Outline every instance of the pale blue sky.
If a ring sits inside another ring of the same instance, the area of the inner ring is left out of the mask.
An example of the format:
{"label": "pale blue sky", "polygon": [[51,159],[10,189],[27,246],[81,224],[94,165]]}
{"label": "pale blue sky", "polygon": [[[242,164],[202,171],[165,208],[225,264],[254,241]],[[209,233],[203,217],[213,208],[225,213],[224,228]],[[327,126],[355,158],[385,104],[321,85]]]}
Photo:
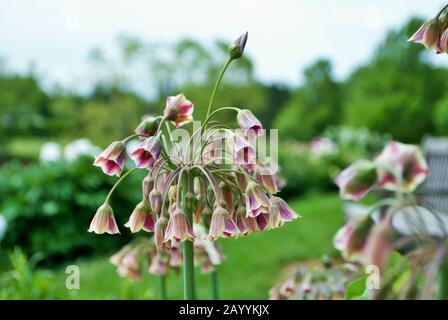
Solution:
{"label": "pale blue sky", "polygon": [[[368,1],[344,0],[333,1],[325,0],[198,0],[191,1],[171,0],[156,1],[134,0],[119,1],[113,0],[18,0],[12,1],[0,0],[0,57],[5,58],[13,70],[25,70],[31,61],[37,62],[39,74],[45,74],[47,85],[58,82],[70,86],[77,86],[86,82],[82,80],[86,72],[86,55],[93,46],[110,47],[118,34],[127,33],[149,40],[173,41],[184,36],[193,37],[205,42],[210,42],[217,37],[231,40],[247,29],[250,33],[247,51],[256,62],[257,77],[267,82],[278,81],[293,85],[300,83],[303,68],[318,57],[328,57],[333,61],[336,75],[340,78],[345,77],[355,66],[368,60],[376,46],[388,29],[399,26],[413,15],[428,17],[434,15],[444,5],[445,1],[435,0],[372,0]],[[435,63],[448,59],[444,56],[434,56]]]}

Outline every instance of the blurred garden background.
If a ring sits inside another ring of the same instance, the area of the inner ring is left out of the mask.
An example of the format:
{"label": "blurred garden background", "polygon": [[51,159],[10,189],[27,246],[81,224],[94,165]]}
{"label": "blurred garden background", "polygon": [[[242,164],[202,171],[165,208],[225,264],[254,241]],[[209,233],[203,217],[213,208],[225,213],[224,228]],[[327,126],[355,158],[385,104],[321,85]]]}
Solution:
{"label": "blurred garden background", "polygon": [[[129,135],[145,114],[157,114],[163,110],[165,97],[182,91],[195,105],[194,118],[203,118],[214,82],[227,54],[227,45],[233,38],[214,31],[228,27],[220,19],[208,39],[197,39],[184,32],[185,24],[201,25],[201,15],[209,12],[204,9],[195,15],[188,11],[184,21],[171,19],[170,26],[186,36],[163,38],[163,32],[156,37],[120,32],[118,19],[115,39],[106,45],[102,42],[78,53],[83,60],[83,76],[68,82],[49,75],[41,68],[39,58],[21,61],[6,49],[8,45],[26,51],[28,46],[44,46],[46,42],[38,40],[42,28],[20,28],[0,32],[0,243],[0,299],[159,299],[158,280],[147,273],[139,283],[120,278],[108,258],[134,236],[126,229],[118,236],[99,236],[87,232],[91,218],[115,180],[92,166],[93,156],[109,142]],[[407,44],[407,40],[422,23],[423,17],[412,14],[420,8],[417,1],[402,2],[393,5],[395,9],[408,8],[405,19],[376,27],[381,36],[368,46],[373,48],[364,58],[341,74],[337,59],[333,60],[332,54],[315,56],[313,60],[301,59],[279,62],[282,53],[292,49],[307,51],[310,45],[297,33],[287,39],[274,33],[265,34],[249,28],[260,12],[247,9],[246,14],[227,18],[235,37],[248,28],[250,33],[245,56],[231,67],[217,96],[218,105],[250,108],[266,127],[279,129],[281,176],[288,182],[281,193],[304,218],[280,229],[235,240],[219,240],[227,260],[219,268],[221,299],[263,299],[289,266],[299,261],[320,259],[324,256],[338,257],[331,241],[335,232],[343,223],[343,210],[332,179],[354,160],[374,156],[390,138],[407,143],[420,144],[424,136],[448,136],[448,75],[445,56],[433,56],[421,46]],[[140,197],[138,177],[131,177],[117,193],[113,203],[118,224],[122,226]],[[340,39],[339,52],[358,49],[346,44],[357,22],[344,23],[333,31],[319,24],[320,17],[315,16],[313,25],[301,32],[312,33],[314,27],[319,37],[313,46]],[[76,264],[81,270],[81,290],[66,290],[66,268]],[[182,298],[182,275],[173,273],[168,276],[168,297]],[[198,298],[210,298],[210,277],[198,274]],[[281,73],[269,78],[269,68],[275,69],[277,63],[297,75],[296,81],[281,80]],[[379,22],[392,4],[373,0],[374,8],[362,7],[359,15],[376,8]],[[73,55],[73,47],[53,44],[59,62]],[[251,44],[251,35],[271,48],[267,60]],[[284,2],[299,12],[305,10],[308,1]],[[106,7],[97,9],[99,30],[87,30],[101,33],[101,15],[108,15]],[[444,5],[439,1],[428,1],[429,13]],[[341,1],[337,4],[349,8],[353,1]],[[282,2],[265,1],[271,6],[282,7]],[[263,65],[270,65],[261,75],[257,71]],[[73,0],[65,8],[78,8]],[[132,21],[132,15],[124,10],[123,15]],[[71,79],[71,73],[67,71],[63,79]],[[330,3],[318,1],[324,9]],[[81,7],[85,12],[90,7],[85,4]],[[283,20],[280,14],[272,22]],[[233,119],[220,118],[230,124]],[[84,23],[81,9],[80,26]],[[26,10],[27,1],[20,1]],[[367,35],[363,41],[372,42]]]}

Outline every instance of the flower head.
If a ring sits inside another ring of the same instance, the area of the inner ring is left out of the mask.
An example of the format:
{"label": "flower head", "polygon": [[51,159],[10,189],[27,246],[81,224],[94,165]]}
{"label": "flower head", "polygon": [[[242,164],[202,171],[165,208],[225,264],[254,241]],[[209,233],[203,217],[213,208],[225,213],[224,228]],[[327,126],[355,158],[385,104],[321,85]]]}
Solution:
{"label": "flower head", "polygon": [[111,234],[115,234],[119,233],[118,227],[114,217],[113,211],[109,204],[105,203],[99,207],[94,217],[91,222],[88,232],[93,232],[97,234],[102,234],[106,233]]}
{"label": "flower head", "polygon": [[358,201],[368,193],[377,181],[377,172],[375,164],[369,161],[365,160],[361,160],[356,162],[352,165],[344,170],[336,177],[335,181],[338,186],[340,190],[341,197],[348,200],[353,200]]}
{"label": "flower head", "polygon": [[138,147],[132,152],[130,156],[135,162],[137,168],[145,168],[152,169],[160,156],[161,151],[160,138],[152,136],[146,139],[138,145]]}
{"label": "flower head", "polygon": [[148,232],[154,232],[155,224],[155,218],[153,212],[152,212],[149,204],[146,200],[142,200],[135,208],[132,213],[128,221],[125,226],[130,228],[132,233],[136,233],[142,229]]}
{"label": "flower head", "polygon": [[193,121],[192,115],[194,107],[192,102],[186,99],[186,98],[183,94],[179,94],[176,96],[172,96],[168,97],[166,103],[166,107],[164,113],[165,118],[175,123],[176,127],[178,127],[189,122]]}
{"label": "flower head", "polygon": [[169,270],[169,256],[159,251],[157,255],[153,258],[150,265],[148,269],[148,272],[154,275],[159,276],[163,276],[167,274]]}
{"label": "flower head", "polygon": [[379,178],[380,186],[388,190],[395,191],[403,191],[412,192],[425,180],[429,173],[428,166],[422,154],[417,146],[404,144],[393,141],[391,141],[384,149],[382,153],[374,160],[379,169]]}
{"label": "flower head", "polygon": [[178,207],[170,216],[165,232],[164,242],[170,241],[180,242],[188,239],[189,240],[193,241],[194,237],[191,226],[185,213]]}
{"label": "flower head", "polygon": [[417,31],[408,41],[422,44],[428,49],[437,49],[439,44],[440,39],[442,32],[442,27],[440,22],[435,18],[431,18],[424,22],[423,24]]}
{"label": "flower head", "polygon": [[113,175],[120,176],[122,170],[124,165],[125,155],[125,144],[121,141],[115,141],[110,144],[102,153],[95,158],[94,165],[102,168],[103,172],[108,175]]}
{"label": "flower head", "polygon": [[244,109],[245,110],[240,110],[237,115],[237,121],[240,127],[243,131],[245,136],[259,136],[263,134],[263,128],[260,122],[253,114],[250,110]]}
{"label": "flower head", "polygon": [[161,116],[156,117],[150,116],[145,116],[135,130],[135,133],[140,134],[142,139],[145,139],[145,137],[153,136],[156,134],[157,130],[162,118]]}
{"label": "flower head", "polygon": [[256,183],[252,181],[248,184],[245,194],[246,204],[246,211],[248,217],[256,217],[262,213],[268,214],[271,209],[271,202],[269,198],[261,186]]}
{"label": "flower head", "polygon": [[239,232],[238,228],[231,218],[229,212],[221,206],[217,206],[212,215],[209,232],[208,238],[213,241],[220,237],[224,237],[225,238],[234,236],[238,234]]}
{"label": "flower head", "polygon": [[237,59],[241,57],[242,57],[245,47],[248,37],[248,32],[246,32],[235,40],[229,47],[228,52],[230,58],[233,59]]}

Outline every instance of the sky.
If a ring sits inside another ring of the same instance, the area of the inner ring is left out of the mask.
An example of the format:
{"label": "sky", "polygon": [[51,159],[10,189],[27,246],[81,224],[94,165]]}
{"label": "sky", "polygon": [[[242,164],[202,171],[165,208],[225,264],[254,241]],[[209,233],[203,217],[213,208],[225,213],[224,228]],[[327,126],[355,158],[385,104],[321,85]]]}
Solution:
{"label": "sky", "polygon": [[[31,63],[37,66],[37,71],[48,86],[55,84],[74,88],[83,84],[83,78],[88,71],[87,54],[94,47],[111,48],[119,34],[129,34],[148,41],[170,42],[185,37],[191,37],[210,44],[217,38],[232,40],[248,29],[250,34],[246,51],[255,62],[257,78],[267,83],[278,82],[293,85],[300,84],[303,69],[318,58],[324,57],[332,60],[336,77],[342,80],[357,66],[368,61],[376,47],[389,29],[399,27],[412,16],[417,15],[425,18],[434,16],[444,5],[446,1],[434,0],[372,0],[368,1],[350,0],[194,0],[187,1],[175,0],[120,0],[18,0],[12,1],[0,0],[0,56],[11,70],[20,72],[28,70]],[[437,64],[447,56],[432,56]]]}

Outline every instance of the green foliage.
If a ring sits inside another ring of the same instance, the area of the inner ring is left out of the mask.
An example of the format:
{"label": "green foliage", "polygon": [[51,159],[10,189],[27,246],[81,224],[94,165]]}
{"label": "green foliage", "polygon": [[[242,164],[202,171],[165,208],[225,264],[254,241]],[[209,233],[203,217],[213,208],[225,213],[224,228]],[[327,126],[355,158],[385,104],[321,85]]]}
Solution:
{"label": "green foliage", "polygon": [[34,270],[36,263],[40,259],[36,255],[29,259],[18,249],[16,249],[9,254],[9,259],[12,269],[0,274],[0,300],[23,299],[53,299],[57,297],[52,292],[52,286],[55,276],[52,272],[40,270],[36,271]]}
{"label": "green foliage", "polygon": [[439,101],[435,107],[433,118],[437,133],[443,135],[448,135],[448,96],[446,96],[440,101]]}
{"label": "green foliage", "polygon": [[365,294],[366,290],[366,286],[367,276],[363,276],[348,284],[345,293],[345,299],[348,300],[357,300],[362,299]]}
{"label": "green foliage", "polygon": [[339,85],[333,78],[331,72],[332,68],[330,62],[326,60],[318,60],[317,62],[308,67],[305,71],[305,85],[297,91],[291,100],[278,115],[274,125],[280,130],[281,136],[303,140],[308,140],[320,134],[327,126],[339,124],[341,109],[341,97]]}
{"label": "green foliage", "polygon": [[[73,163],[62,162],[49,165],[35,164],[24,167],[17,163],[10,163],[0,169],[0,212],[8,220],[8,231],[1,245],[5,248],[11,248],[20,245],[24,252],[28,254],[43,252],[47,261],[58,261],[71,258],[79,254],[89,254],[105,251],[110,251],[129,239],[129,233],[125,232],[122,237],[114,237],[106,235],[98,236],[87,232],[91,219],[116,179],[104,175],[99,168],[93,167],[90,159],[82,159]],[[139,183],[136,176],[131,176],[124,186],[115,193],[112,202],[117,217],[117,221],[122,227],[134,206],[140,199]]]}
{"label": "green foliage", "polygon": [[419,143],[424,134],[435,131],[432,116],[436,102],[441,98],[446,89],[447,76],[446,70],[434,67],[424,61],[424,54],[428,53],[420,46],[406,42],[407,38],[417,29],[421,21],[413,19],[400,30],[390,32],[383,43],[378,49],[371,64],[364,66],[355,71],[345,85],[344,124],[360,127],[366,127],[382,133],[391,133],[394,138],[404,142]]}

